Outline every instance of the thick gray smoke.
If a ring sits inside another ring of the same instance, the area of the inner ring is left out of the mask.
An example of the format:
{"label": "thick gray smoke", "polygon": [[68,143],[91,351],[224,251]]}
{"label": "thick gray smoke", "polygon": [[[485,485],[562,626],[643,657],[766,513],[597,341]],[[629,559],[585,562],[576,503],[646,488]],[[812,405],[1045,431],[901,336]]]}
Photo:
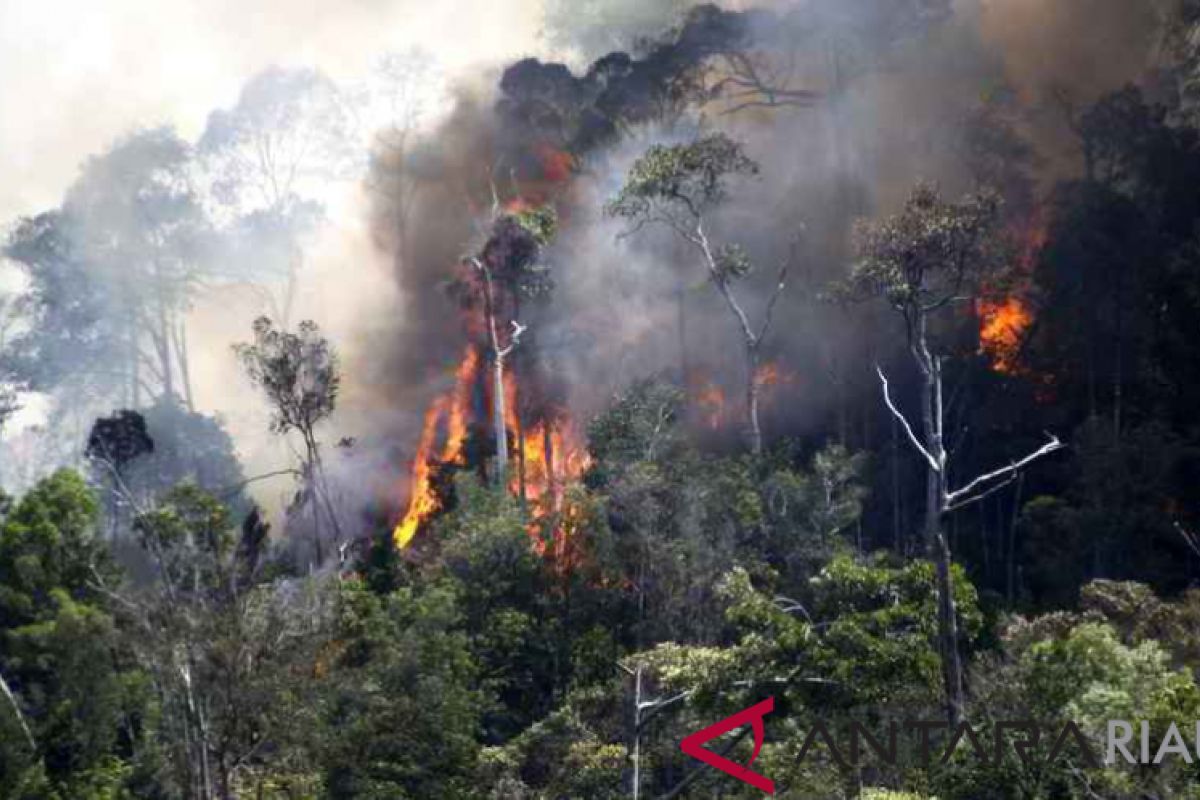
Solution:
{"label": "thick gray smoke", "polygon": [[[693,252],[661,230],[629,237],[601,212],[635,158],[652,143],[687,141],[699,133],[721,129],[740,139],[762,167],[762,177],[741,184],[716,223],[718,234],[747,248],[759,268],[738,290],[756,314],[773,286],[776,268],[798,240],[792,277],[767,352],[780,366],[784,382],[768,391],[768,423],[779,433],[803,434],[828,420],[866,378],[871,337],[860,335],[864,324],[887,324],[858,312],[850,325],[843,311],[814,301],[822,286],[841,275],[847,263],[848,230],[854,218],[891,210],[918,178],[934,179],[953,195],[987,181],[1004,190],[1014,214],[1029,213],[1043,176],[1061,176],[1077,168],[1067,113],[1126,83],[1150,81],[1165,7],[1114,0],[963,0],[797,0],[744,11],[662,9],[682,22],[672,31],[643,30],[627,48],[575,68],[528,59],[508,67],[491,84],[463,86],[449,119],[402,158],[376,162],[376,181],[404,188],[377,201],[373,224],[380,243],[393,259],[404,302],[402,335],[381,345],[381,359],[419,409],[428,395],[413,391],[410,380],[445,374],[462,352],[464,324],[443,290],[461,256],[480,240],[493,181],[502,197],[554,202],[563,222],[550,254],[557,286],[549,302],[528,311],[527,354],[560,385],[574,416],[583,422],[632,379],[660,372],[690,381],[713,380],[735,399],[741,376],[736,331]],[[759,75],[779,91],[771,102],[746,104],[728,83],[741,56],[770,68]],[[573,33],[557,14],[556,42],[593,52],[603,36],[582,21]],[[572,175],[547,187],[543,150],[572,155]]]}
{"label": "thick gray smoke", "polygon": [[[327,438],[355,437],[357,444],[330,458],[351,506],[399,503],[424,412],[431,397],[448,386],[467,339],[462,314],[446,291],[462,256],[481,243],[494,194],[503,202],[553,203],[560,215],[560,232],[547,254],[557,284],[549,300],[525,308],[529,332],[520,356],[544,403],[563,404],[580,425],[634,378],[661,372],[705,388],[715,383],[735,404],[741,369],[732,323],[689,248],[659,230],[628,237],[600,211],[636,157],[653,143],[684,141],[720,129],[741,140],[763,169],[759,178],[739,183],[713,231],[745,247],[758,268],[737,290],[756,315],[773,285],[777,265],[795,249],[796,262],[765,355],[780,367],[780,383],[767,390],[765,420],[768,435],[805,434],[827,424],[868,381],[874,319],[815,302],[819,289],[845,271],[851,220],[892,209],[918,178],[936,179],[953,195],[983,180],[1001,186],[1016,214],[1033,206],[1042,182],[1079,168],[1069,115],[1130,81],[1154,90],[1162,27],[1174,0],[791,0],[688,10],[677,1],[560,3],[546,3],[545,32],[561,64],[545,59],[497,60],[496,54],[535,51],[527,22],[541,13],[525,3],[508,6],[515,20],[485,48],[471,38],[441,48],[436,29],[423,33],[431,51],[454,50],[454,88],[432,130],[416,119],[378,134],[364,185],[344,191],[332,225],[306,239],[291,319],[315,318],[340,347],[346,374],[343,402]],[[196,407],[223,413],[250,473],[266,472],[287,458],[266,434],[266,413],[228,352],[263,308],[252,292],[231,285],[197,300],[189,311]],[[773,92],[746,94],[747,63]],[[276,501],[292,489],[286,478],[267,489]],[[725,427],[736,436],[736,413]]]}

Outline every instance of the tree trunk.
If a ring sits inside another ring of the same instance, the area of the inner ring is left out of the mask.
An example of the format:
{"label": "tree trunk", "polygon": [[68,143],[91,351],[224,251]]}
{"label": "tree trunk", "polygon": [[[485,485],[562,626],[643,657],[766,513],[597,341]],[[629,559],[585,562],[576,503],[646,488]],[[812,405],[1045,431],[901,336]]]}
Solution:
{"label": "tree trunk", "polygon": [[506,486],[506,478],[508,455],[504,390],[503,380],[504,360],[508,348],[502,348],[496,326],[495,307],[490,270],[483,263],[477,260],[476,265],[483,277],[484,312],[493,358],[493,422],[496,451],[496,468],[495,481],[497,486],[502,489]]}
{"label": "tree trunk", "polygon": [[918,327],[920,339],[914,343],[913,354],[922,377],[922,423],[926,449],[941,468],[936,471],[931,464],[927,468],[925,527],[925,544],[929,556],[935,563],[937,580],[939,641],[947,718],[952,726],[957,726],[963,719],[963,690],[962,667],[958,649],[958,631],[951,570],[952,559],[943,528],[944,506],[946,493],[945,478],[946,456],[942,432],[942,394],[940,361],[929,354],[925,338],[924,319]]}
{"label": "tree trunk", "polygon": [[747,344],[746,349],[747,382],[746,391],[746,425],[748,445],[754,455],[761,455],[763,447],[762,436],[759,418],[759,408],[760,388],[759,365],[760,358],[756,342]]}
{"label": "tree trunk", "polygon": [[1015,579],[1016,541],[1023,490],[1023,472],[1017,476],[1017,482],[1010,521],[1007,554],[1007,562],[1005,578],[1006,582],[1006,598],[1009,605],[1013,604],[1015,596]]}
{"label": "tree trunk", "polygon": [[186,407],[190,412],[195,413],[194,393],[192,389],[186,329],[186,321],[180,317],[177,325],[174,340],[176,355],[180,371],[180,376]]}
{"label": "tree trunk", "polygon": [[[520,385],[516,378],[517,374],[514,366],[513,397],[513,414],[516,428],[517,464],[519,497],[522,508],[527,506],[527,487],[525,449],[526,440],[521,410],[520,393]],[[514,312],[515,318],[519,320],[521,316],[520,292],[514,288],[512,292]]]}
{"label": "tree trunk", "polygon": [[897,420],[893,417],[891,425],[892,442],[891,465],[892,514],[893,518],[893,544],[895,551],[898,555],[903,553],[901,500],[899,470],[899,425]]}
{"label": "tree trunk", "polygon": [[304,487],[308,495],[307,501],[311,508],[314,531],[315,560],[318,568],[323,564],[323,548],[320,519],[320,511],[318,493],[316,482],[317,457],[315,444],[309,436],[304,434],[306,457],[303,472]]}
{"label": "tree trunk", "polygon": [[503,357],[498,347],[493,346],[493,420],[496,448],[496,485],[501,488],[505,488],[508,456],[507,437],[505,422],[505,404],[503,378]]}

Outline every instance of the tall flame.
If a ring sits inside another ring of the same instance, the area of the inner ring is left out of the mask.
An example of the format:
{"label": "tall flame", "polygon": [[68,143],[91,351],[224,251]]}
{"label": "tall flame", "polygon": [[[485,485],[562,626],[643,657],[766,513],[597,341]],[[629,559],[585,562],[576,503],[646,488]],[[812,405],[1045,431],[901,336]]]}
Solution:
{"label": "tall flame", "polygon": [[[425,522],[442,510],[442,501],[434,485],[435,463],[465,465],[464,446],[473,409],[471,401],[485,351],[477,344],[469,344],[457,369],[454,388],[434,398],[426,412],[412,468],[409,502],[405,513],[393,530],[393,540],[398,549],[407,546]],[[523,432],[521,452],[510,463],[509,491],[520,491],[522,461],[524,465],[524,487],[526,499],[538,500],[533,511],[535,522],[551,511],[560,511],[565,486],[587,468],[586,453],[569,420],[546,418],[531,419]],[[530,146],[530,168],[512,177],[517,193],[502,204],[505,213],[516,214],[535,209],[552,200],[576,171],[577,161],[572,154],[543,142]],[[504,374],[505,426],[509,434],[520,431],[516,399],[516,378],[511,366]],[[487,341],[481,315],[468,313],[461,317],[465,335],[473,342]],[[479,395],[494,403],[490,386],[482,389]],[[441,433],[445,440],[438,457],[437,444]],[[469,193],[467,200],[473,211],[478,210]],[[482,418],[491,423],[491,415]],[[540,502],[549,497],[551,503]]]}
{"label": "tall flame", "polygon": [[432,484],[431,460],[439,431],[445,420],[445,440],[439,459],[443,463],[460,461],[466,437],[471,390],[478,367],[479,355],[475,347],[469,345],[455,373],[455,384],[452,389],[434,399],[425,413],[422,431],[413,465],[408,510],[393,530],[393,541],[398,548],[404,548],[409,543],[421,525],[440,509],[441,503]]}
{"label": "tall flame", "polygon": [[[588,457],[583,443],[570,419],[545,415],[522,428],[518,415],[517,377],[510,371],[505,374],[506,426],[510,431],[522,433],[517,442],[519,463],[512,465],[507,488],[514,494],[520,494],[522,487],[522,469],[524,478],[524,498],[530,502],[533,519],[530,525],[530,532],[536,531],[539,522],[548,515],[562,512],[566,486],[570,481],[578,478],[588,466]],[[561,528],[555,531],[556,538],[561,538],[565,533]]]}
{"label": "tall flame", "polygon": [[[442,503],[433,484],[434,462],[464,464],[463,450],[470,420],[472,391],[478,377],[481,358],[479,349],[470,344],[456,370],[454,387],[434,398],[426,412],[412,468],[409,503],[405,514],[394,528],[393,540],[396,547],[403,548],[409,544],[422,525],[442,509]],[[523,448],[517,455],[523,459],[525,496],[532,504],[531,532],[547,514],[562,512],[566,486],[581,475],[588,465],[586,450],[570,419],[541,418],[524,428]],[[518,431],[516,376],[511,370],[504,374],[506,427],[510,433]],[[519,464],[510,462],[509,490],[515,494],[520,491],[521,476]],[[437,443],[444,431],[444,442],[439,451]]]}

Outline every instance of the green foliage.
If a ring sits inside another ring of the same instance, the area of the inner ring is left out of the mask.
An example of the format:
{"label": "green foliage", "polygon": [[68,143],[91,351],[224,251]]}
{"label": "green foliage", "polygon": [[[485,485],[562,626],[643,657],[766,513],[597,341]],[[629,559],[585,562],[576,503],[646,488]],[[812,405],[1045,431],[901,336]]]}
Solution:
{"label": "green foliage", "polygon": [[[1046,618],[1027,622],[1019,619],[1006,630],[1001,657],[984,661],[980,671],[979,723],[999,719],[1034,719],[1056,731],[1068,721],[1076,722],[1089,740],[1096,758],[1102,761],[1108,720],[1149,721],[1152,741],[1158,743],[1172,722],[1182,730],[1192,730],[1200,707],[1200,692],[1190,671],[1172,668],[1167,650],[1155,639],[1125,644],[1111,625],[1101,619]],[[1038,759],[1023,764],[1009,755],[999,764],[972,765],[951,770],[942,779],[948,797],[1005,796],[1015,790],[1022,796],[1088,797],[1100,792],[1102,796],[1190,796],[1196,777],[1193,766],[1168,761],[1149,770],[1133,771],[1118,767],[1091,769],[1074,753],[1050,762],[1045,743]],[[1101,593],[1119,587],[1095,588]]]}
{"label": "green foliage", "polygon": [[556,210],[550,204],[520,211],[513,215],[519,225],[533,236],[536,242],[542,246],[547,245],[556,235],[558,222]]}
{"label": "green foliage", "polygon": [[758,165],[746,155],[741,145],[724,134],[718,133],[705,136],[690,143],[677,145],[653,145],[632,165],[625,184],[617,195],[605,206],[606,214],[635,222],[653,221],[660,215],[670,216],[682,213],[696,219],[723,201],[727,195],[727,182],[732,177],[758,174]]}
{"label": "green foliage", "polygon": [[[556,212],[551,204],[510,213],[506,212],[496,216],[486,239],[477,255],[466,259],[487,268],[488,276],[504,288],[514,305],[513,314],[519,309],[521,299],[545,299],[555,287],[550,267],[543,259],[545,249],[556,235],[558,222]],[[449,286],[450,293],[463,307],[474,308],[485,305],[483,285],[472,276],[454,280]],[[499,304],[503,299],[493,297],[493,303]]]}
{"label": "green foliage", "polygon": [[372,798],[466,796],[469,790],[485,696],[473,686],[479,668],[472,659],[456,592],[449,586],[431,586],[420,591],[402,589],[382,597],[349,583],[340,590],[337,605],[340,655],[330,669],[332,692],[324,704],[326,730],[319,743],[326,791],[330,796]]}
{"label": "green foliage", "polygon": [[846,297],[881,296],[899,311],[911,316],[915,309],[933,310],[960,296],[977,292],[981,279],[998,270],[1004,263],[1005,253],[995,236],[1001,220],[1001,202],[995,194],[984,191],[968,197],[959,203],[945,202],[933,184],[919,183],[913,190],[900,213],[877,222],[861,222],[855,230],[855,248],[858,255],[849,280],[839,291]]}
{"label": "green foliage", "polygon": [[52,596],[55,591],[64,591],[73,599],[86,600],[95,598],[93,566],[105,570],[105,549],[94,538],[97,508],[93,495],[77,473],[63,470],[44,480],[21,499],[6,517],[0,530],[0,619],[7,628],[39,621],[53,607]]}
{"label": "green foliage", "polygon": [[752,272],[753,265],[748,255],[740,245],[734,244],[728,244],[720,247],[714,255],[716,280],[722,283],[727,283],[744,278]]}
{"label": "green foliage", "polygon": [[685,397],[681,389],[667,382],[647,379],[636,382],[615,400],[608,409],[590,422],[587,433],[588,447],[594,461],[585,480],[593,487],[602,487],[617,474],[638,461],[655,462],[672,457],[682,445],[682,437],[678,424]]}
{"label": "green foliage", "polygon": [[293,430],[308,431],[334,411],[340,386],[337,355],[330,344],[320,333],[316,324],[310,321],[301,322],[297,333],[276,329],[271,320],[261,316],[253,324],[254,342],[236,345],[234,349],[251,379],[262,388],[272,406],[272,430],[280,434]]}
{"label": "green foliage", "polygon": [[[62,471],[38,484],[16,504],[0,526],[0,675],[13,693],[19,712],[4,703],[0,725],[0,793],[11,797],[104,798],[123,796],[121,788],[132,772],[137,731],[131,718],[140,705],[138,693],[107,603],[97,586],[114,574],[103,545],[93,538],[97,510],[94,498],[77,473]],[[37,747],[31,752],[23,735],[23,720]]]}

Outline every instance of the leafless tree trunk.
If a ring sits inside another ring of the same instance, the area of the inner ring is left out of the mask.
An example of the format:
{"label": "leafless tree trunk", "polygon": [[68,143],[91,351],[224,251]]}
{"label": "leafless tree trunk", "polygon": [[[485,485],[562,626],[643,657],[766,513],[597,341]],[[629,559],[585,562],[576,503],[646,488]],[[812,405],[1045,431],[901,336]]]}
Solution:
{"label": "leafless tree trunk", "polygon": [[689,235],[690,240],[700,248],[711,280],[737,322],[743,338],[743,348],[746,373],[746,414],[745,425],[747,444],[753,454],[760,455],[764,446],[759,416],[759,399],[761,388],[761,377],[759,373],[760,347],[771,326],[775,305],[785,289],[791,259],[781,267],[775,288],[768,301],[761,326],[756,330],[752,327],[748,316],[733,293],[729,277],[722,271],[718,258],[707,237],[701,220],[697,219],[695,230]]}
{"label": "leafless tree trunk", "polygon": [[173,332],[173,341],[176,357],[179,367],[184,399],[187,409],[191,412],[195,412],[194,396],[191,379],[186,328],[186,321],[181,317],[177,322]]}
{"label": "leafless tree trunk", "polygon": [[502,488],[506,485],[508,454],[504,384],[503,380],[505,359],[516,347],[525,328],[514,320],[511,325],[513,329],[507,345],[502,344],[496,323],[495,302],[491,272],[485,263],[479,258],[472,258],[471,262],[481,274],[483,282],[484,311],[493,363],[493,420],[496,450],[496,485]]}
{"label": "leafless tree trunk", "polygon": [[15,696],[5,679],[0,674],[0,691],[5,697],[17,722],[23,733],[32,753],[37,754],[37,745],[25,718]]}
{"label": "leafless tree trunk", "polygon": [[919,437],[891,399],[886,375],[877,367],[886,406],[903,427],[911,443],[926,461],[926,504],[924,530],[926,551],[935,563],[938,599],[939,646],[947,717],[953,726],[962,722],[964,711],[963,672],[958,645],[958,623],[953,591],[951,550],[945,538],[944,519],[949,513],[979,501],[1015,480],[1022,469],[1034,461],[1063,447],[1056,437],[1051,436],[1045,445],[1022,459],[997,470],[978,476],[957,490],[949,490],[947,475],[947,454],[944,443],[941,359],[930,354],[926,334],[926,317],[921,312],[910,323],[910,351],[921,376],[921,415],[922,437]]}

